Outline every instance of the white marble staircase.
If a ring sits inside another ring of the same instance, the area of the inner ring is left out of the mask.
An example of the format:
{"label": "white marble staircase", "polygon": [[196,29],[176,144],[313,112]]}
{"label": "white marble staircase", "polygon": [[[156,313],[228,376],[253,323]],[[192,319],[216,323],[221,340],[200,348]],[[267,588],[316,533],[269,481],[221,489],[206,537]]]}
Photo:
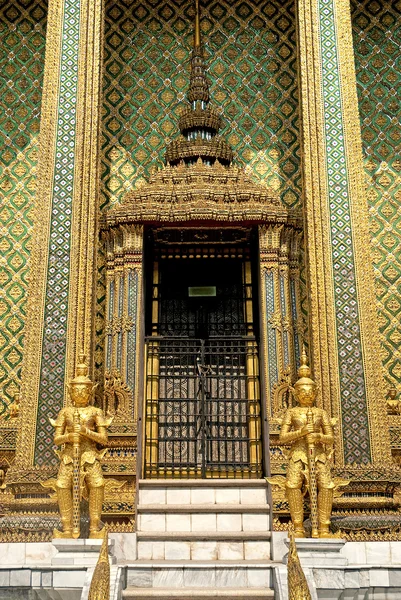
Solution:
{"label": "white marble staircase", "polygon": [[126,585],[122,595],[124,599],[166,598],[195,599],[199,597],[232,599],[251,598],[273,598],[272,581],[272,564],[270,560],[270,508],[267,501],[267,483],[263,480],[144,480],[139,482],[139,492],[137,534],[137,562],[128,564]]}

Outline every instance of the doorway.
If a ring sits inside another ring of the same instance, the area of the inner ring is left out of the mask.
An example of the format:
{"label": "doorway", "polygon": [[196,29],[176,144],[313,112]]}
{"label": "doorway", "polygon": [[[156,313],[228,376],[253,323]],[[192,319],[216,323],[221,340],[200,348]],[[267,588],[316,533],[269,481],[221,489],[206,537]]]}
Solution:
{"label": "doorway", "polygon": [[176,243],[177,231],[172,235],[152,235],[148,256],[148,276],[146,314],[145,448],[145,477],[173,478],[254,478],[262,475],[259,364],[255,302],[257,297],[253,264],[251,231],[235,236],[220,232],[221,241],[216,241],[217,231],[205,229],[199,242],[199,230],[186,231],[184,242]]}

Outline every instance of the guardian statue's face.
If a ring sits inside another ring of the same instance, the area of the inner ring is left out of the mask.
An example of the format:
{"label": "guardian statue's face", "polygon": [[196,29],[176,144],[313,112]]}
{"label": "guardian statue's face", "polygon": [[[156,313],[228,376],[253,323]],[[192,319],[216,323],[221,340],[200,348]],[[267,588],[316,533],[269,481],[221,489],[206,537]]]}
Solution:
{"label": "guardian statue's face", "polygon": [[298,386],[295,385],[295,394],[296,398],[301,406],[307,406],[305,407],[313,406],[316,396],[316,386],[312,384],[302,384]]}
{"label": "guardian statue's face", "polygon": [[70,388],[71,398],[74,405],[78,407],[84,407],[88,405],[90,398],[93,385],[92,384],[78,383],[73,383]]}

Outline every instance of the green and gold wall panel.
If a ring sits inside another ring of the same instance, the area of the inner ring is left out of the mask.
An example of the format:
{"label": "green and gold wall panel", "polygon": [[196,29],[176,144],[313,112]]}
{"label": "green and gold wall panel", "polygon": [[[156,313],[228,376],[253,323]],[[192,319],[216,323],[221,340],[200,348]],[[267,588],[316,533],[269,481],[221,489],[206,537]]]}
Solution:
{"label": "green and gold wall panel", "polygon": [[[201,19],[208,79],[211,85],[212,102],[224,115],[224,134],[235,151],[237,163],[248,167],[258,179],[279,190],[283,201],[288,207],[296,206],[300,199],[299,123],[294,2],[274,0],[262,3],[220,0],[202,3]],[[191,0],[176,2],[143,2],[118,0],[106,2],[104,98],[103,112],[103,205],[120,201],[124,194],[149,174],[152,167],[162,164],[166,143],[177,134],[177,117],[189,84],[189,61],[193,40],[194,7]]]}
{"label": "green and gold wall panel", "polygon": [[376,291],[382,347],[383,374],[388,384],[396,386],[401,392],[401,254],[399,248],[401,232],[401,215],[400,211],[401,195],[401,98],[399,93],[401,82],[401,2],[376,0],[364,1],[352,0],[353,30],[359,104],[362,132],[363,153],[370,211],[370,221],[376,282]]}
{"label": "green and gold wall panel", "polygon": [[47,4],[44,0],[23,1],[11,0],[0,4],[0,125],[0,343],[0,396],[1,400],[0,413],[4,411],[11,398],[20,389],[21,369],[24,347],[24,327],[26,320],[26,301],[29,272],[30,239],[32,226],[31,213],[35,197],[36,170],[45,48]]}

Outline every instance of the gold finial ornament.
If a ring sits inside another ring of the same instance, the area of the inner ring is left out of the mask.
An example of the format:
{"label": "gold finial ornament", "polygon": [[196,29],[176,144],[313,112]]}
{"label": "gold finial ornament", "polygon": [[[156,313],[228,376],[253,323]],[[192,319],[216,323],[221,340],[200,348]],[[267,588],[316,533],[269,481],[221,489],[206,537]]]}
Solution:
{"label": "gold finial ornament", "polygon": [[[90,405],[90,400],[96,387],[88,376],[88,368],[84,352],[80,352],[75,377],[71,380],[68,388],[72,404],[64,407],[60,412],[56,420],[50,422],[55,428],[54,443],[62,448],[59,454],[61,462],[55,486],[57,492],[59,508],[62,524],[62,531],[54,530],[54,536],[60,538],[78,538],[80,534],[80,504],[82,496],[89,497],[90,534],[91,539],[104,536],[101,530],[101,515],[105,485],[100,462],[106,450],[99,452],[98,445],[106,446],[108,441],[107,428],[111,424],[111,419],[106,418],[102,410]],[[46,483],[44,487],[53,487],[51,481]]]}
{"label": "gold finial ornament", "polygon": [[104,537],[99,556],[93,575],[88,596],[88,600],[109,600],[110,594],[110,564],[108,554],[108,535],[106,530]]}
{"label": "gold finial ornament", "polygon": [[305,537],[303,504],[304,490],[307,489],[309,493],[311,509],[312,537],[330,537],[330,519],[332,507],[334,482],[332,481],[329,458],[334,439],[333,428],[329,416],[325,410],[314,406],[317,393],[317,386],[312,378],[305,348],[303,346],[298,374],[299,378],[291,389],[299,405],[286,411],[282,424],[280,434],[280,443],[290,446],[289,458],[285,485],[295,537]]}
{"label": "gold finial ornament", "polygon": [[195,21],[194,42],[194,48],[200,47],[201,45],[201,40],[200,21],[200,17],[199,0],[195,0]]}
{"label": "gold finial ornament", "polygon": [[209,93],[209,86],[206,78],[203,57],[203,53],[201,41],[200,22],[200,13],[199,0],[195,0],[195,15],[194,38],[194,45],[191,60],[191,65],[190,84],[188,94],[188,101],[193,102],[202,101],[200,102],[208,103],[210,98]]}
{"label": "gold finial ornament", "polygon": [[303,343],[300,359],[300,366],[298,370],[298,376],[299,378],[295,384],[295,386],[299,386],[305,383],[309,383],[315,385],[315,382],[310,378],[311,374],[311,370],[308,363],[308,357],[306,351],[305,345]]}
{"label": "gold finial ornament", "polygon": [[93,385],[93,383],[88,376],[88,371],[89,371],[88,367],[86,363],[86,357],[83,348],[79,354],[78,361],[76,368],[76,373],[75,378],[70,381],[70,385],[78,384]]}
{"label": "gold finial ornament", "polygon": [[288,596],[289,600],[311,600],[311,596],[308,584],[300,562],[296,547],[294,532],[292,528],[289,529],[289,537],[290,541],[287,567],[288,587]]}

